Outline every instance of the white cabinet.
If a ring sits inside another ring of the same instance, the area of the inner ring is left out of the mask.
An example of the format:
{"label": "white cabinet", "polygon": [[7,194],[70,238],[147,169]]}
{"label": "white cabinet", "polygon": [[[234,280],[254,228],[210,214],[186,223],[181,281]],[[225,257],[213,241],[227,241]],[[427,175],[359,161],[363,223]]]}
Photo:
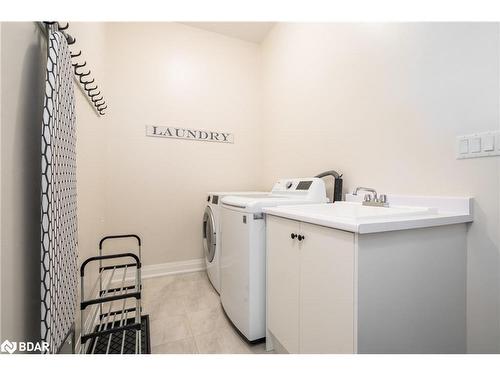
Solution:
{"label": "white cabinet", "polygon": [[299,292],[300,288],[299,269],[299,242],[291,238],[291,234],[299,232],[299,223],[291,220],[282,220],[269,216],[267,226],[272,222],[272,230],[268,230],[267,239],[268,244],[272,243],[272,251],[267,251],[267,303],[268,313],[267,326],[273,328],[273,332],[279,339],[282,345],[291,353],[299,353]]}
{"label": "white cabinet", "polygon": [[268,218],[267,257],[268,275],[267,283],[268,297],[268,329],[286,350],[291,353],[354,353],[353,301],[354,285],[354,237],[351,233],[269,216]]}
{"label": "white cabinet", "polygon": [[299,349],[300,353],[353,353],[353,324],[354,262],[354,237],[353,233],[346,232],[305,223],[300,223],[299,233],[305,238],[299,241],[300,276],[299,332],[300,342]]}
{"label": "white cabinet", "polygon": [[349,232],[271,215],[267,215],[267,332],[268,348],[291,353],[464,353],[466,349],[465,299],[466,285],[466,225],[462,224],[367,234]]}

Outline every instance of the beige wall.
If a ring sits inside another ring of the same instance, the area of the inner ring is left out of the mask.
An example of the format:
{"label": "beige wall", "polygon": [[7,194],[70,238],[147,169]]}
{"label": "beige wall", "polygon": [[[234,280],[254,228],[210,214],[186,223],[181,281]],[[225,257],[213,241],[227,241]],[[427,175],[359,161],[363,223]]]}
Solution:
{"label": "beige wall", "polygon": [[[79,249],[80,260],[90,256],[97,255],[97,247],[99,239],[105,231],[104,224],[104,178],[106,169],[106,147],[107,143],[105,118],[98,116],[88,101],[86,95],[75,85],[77,128],[77,156],[78,211]],[[106,50],[105,37],[105,23],[71,23],[71,33],[78,41],[72,49],[76,54],[81,48],[83,54],[78,63],[87,62],[87,67],[92,70],[92,76],[102,92],[106,94],[106,84],[105,80],[106,72],[104,63]]]}
{"label": "beige wall", "polygon": [[[254,189],[261,188],[260,171],[262,164],[262,154],[260,125],[259,64],[260,50],[258,45],[175,23],[119,23],[107,25],[108,48],[106,74],[110,110],[102,129],[107,133],[107,162],[105,195],[106,231],[110,233],[132,232],[141,234],[144,240],[143,257],[145,265],[202,258],[201,233],[201,221],[208,191]],[[145,137],[145,124],[176,126],[233,132],[235,136],[235,144],[227,144]]]}
{"label": "beige wall", "polygon": [[[105,232],[104,192],[104,178],[106,170],[106,147],[107,143],[105,117],[99,117],[81,89],[75,84],[77,131],[77,191],[79,264],[87,258],[98,254],[98,242]],[[106,60],[105,23],[83,23],[71,22],[69,33],[77,39],[76,44],[71,47],[73,54],[82,49],[82,57],[78,59],[78,63],[88,62],[85,68],[91,69],[92,76],[102,92],[106,93],[105,73],[106,69],[104,64]],[[87,299],[93,286],[97,272],[97,263],[87,267],[85,288]],[[80,328],[80,314],[76,315],[76,330],[78,335]]]}
{"label": "beige wall", "polygon": [[356,186],[372,186],[383,192],[434,195],[470,195],[475,198],[474,213],[475,222],[469,227],[468,244],[468,348],[470,352],[500,352],[499,267],[499,188],[500,162],[498,158],[484,158],[459,161],[455,159],[455,135],[499,129],[499,33],[498,24],[279,24],[271,32],[262,47],[264,93],[265,165],[265,184],[283,175],[306,175],[332,168],[344,173],[344,189],[349,192]]}
{"label": "beige wall", "polygon": [[[106,170],[106,147],[107,143],[105,118],[98,116],[82,90],[75,86],[77,128],[77,173],[78,233],[79,256],[81,260],[98,254],[98,241],[105,232],[104,223],[105,218],[104,207],[104,178]],[[71,35],[77,39],[77,43],[71,49],[75,53],[82,49],[82,57],[77,61],[81,64],[86,60],[88,69],[92,71],[92,76],[102,92],[106,94],[105,69],[106,54],[105,33],[105,23],[71,23]]]}
{"label": "beige wall", "polygon": [[35,23],[14,23],[2,22],[1,27],[1,154],[1,278],[1,342],[5,337],[14,340],[39,340],[40,334],[40,143],[46,58],[45,53],[46,43]]}

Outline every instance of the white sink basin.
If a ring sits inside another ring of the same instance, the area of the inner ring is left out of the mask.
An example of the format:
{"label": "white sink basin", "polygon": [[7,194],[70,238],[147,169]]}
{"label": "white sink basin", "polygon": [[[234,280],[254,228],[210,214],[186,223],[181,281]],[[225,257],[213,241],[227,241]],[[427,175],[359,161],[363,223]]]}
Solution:
{"label": "white sink basin", "polygon": [[389,202],[399,202],[388,207],[364,206],[360,201],[343,201],[329,204],[290,205],[263,209],[266,214],[343,230],[359,233],[372,233],[388,231],[410,229],[469,222],[473,221],[470,209],[472,198],[429,197],[391,196]]}
{"label": "white sink basin", "polygon": [[341,219],[358,221],[367,219],[388,218],[406,216],[424,215],[426,214],[437,213],[437,209],[425,207],[411,207],[407,206],[385,207],[365,206],[359,203],[353,202],[336,202],[333,204],[318,204],[306,205],[288,206],[285,208],[291,212],[294,211],[307,215],[334,217]]}

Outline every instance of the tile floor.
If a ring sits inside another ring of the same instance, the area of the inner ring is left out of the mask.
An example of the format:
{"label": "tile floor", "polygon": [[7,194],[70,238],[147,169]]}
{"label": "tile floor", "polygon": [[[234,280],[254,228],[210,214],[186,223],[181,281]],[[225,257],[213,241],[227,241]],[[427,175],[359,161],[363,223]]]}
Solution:
{"label": "tile floor", "polygon": [[209,281],[205,272],[196,272],[144,280],[143,306],[145,313],[150,315],[151,344],[153,354],[165,353],[188,354],[198,353],[239,354],[252,354],[265,353],[265,343],[250,345],[236,332],[222,310],[219,297]]}

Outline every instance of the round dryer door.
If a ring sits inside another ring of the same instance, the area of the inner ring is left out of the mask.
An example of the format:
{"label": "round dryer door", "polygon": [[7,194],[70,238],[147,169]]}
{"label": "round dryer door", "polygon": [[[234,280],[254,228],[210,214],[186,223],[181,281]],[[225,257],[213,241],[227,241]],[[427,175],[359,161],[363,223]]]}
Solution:
{"label": "round dryer door", "polygon": [[203,222],[203,242],[205,254],[206,258],[208,262],[212,262],[215,256],[216,246],[216,231],[215,222],[212,210],[207,206],[204,213]]}

